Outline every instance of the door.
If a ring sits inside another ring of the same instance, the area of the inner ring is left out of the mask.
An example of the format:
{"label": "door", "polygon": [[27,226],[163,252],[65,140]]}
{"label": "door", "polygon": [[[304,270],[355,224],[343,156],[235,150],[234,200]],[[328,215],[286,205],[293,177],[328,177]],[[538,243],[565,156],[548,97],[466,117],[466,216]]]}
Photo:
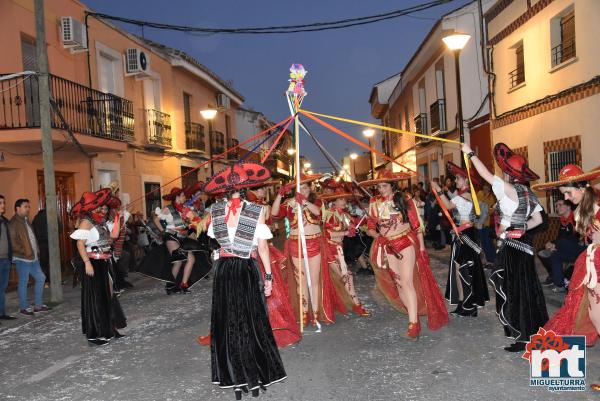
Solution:
{"label": "door", "polygon": [[154,216],[156,208],[161,208],[161,189],[160,191],[161,184],[158,182],[144,182],[145,206],[145,212],[147,220],[151,220]]}
{"label": "door", "polygon": [[[40,124],[39,95],[38,80],[37,76],[32,76],[23,81],[24,103],[27,127],[38,127]],[[27,36],[21,36],[21,47],[23,71],[37,71],[36,40]]]}
{"label": "door", "polygon": [[[73,231],[75,222],[70,220],[69,212],[75,201],[75,194],[74,173],[56,172],[55,175],[57,202],[57,211],[59,223],[59,243],[61,262],[61,266],[67,266],[72,257],[72,252],[71,241],[69,234]],[[38,186],[39,208],[42,209],[46,207],[45,196],[45,188],[43,171],[38,171],[37,175],[38,181]],[[70,271],[68,268],[66,271]]]}

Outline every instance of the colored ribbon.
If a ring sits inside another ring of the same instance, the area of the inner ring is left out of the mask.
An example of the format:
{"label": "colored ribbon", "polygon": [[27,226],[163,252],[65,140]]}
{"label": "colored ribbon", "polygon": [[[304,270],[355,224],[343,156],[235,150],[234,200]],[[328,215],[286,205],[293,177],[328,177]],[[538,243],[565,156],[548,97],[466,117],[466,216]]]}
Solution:
{"label": "colored ribbon", "polygon": [[402,134],[410,135],[438,141],[460,144],[459,141],[433,136],[412,132],[398,129],[365,122],[323,114],[318,113],[305,110],[299,110],[299,112],[305,115],[312,115],[334,120],[353,124],[367,127],[376,128],[386,131]]}
{"label": "colored ribbon", "polygon": [[452,217],[451,216],[449,211],[444,203],[440,197],[435,190],[433,191],[432,191],[441,209],[451,225],[454,232],[456,233],[457,237],[459,237],[459,232],[457,227]]}
{"label": "colored ribbon", "polygon": [[476,192],[471,179],[470,165],[470,161],[467,155],[468,154],[463,153],[463,157],[467,172],[467,173],[469,180],[470,189],[472,197],[472,200],[475,208],[475,212],[477,216],[480,216],[481,214],[479,203]]}

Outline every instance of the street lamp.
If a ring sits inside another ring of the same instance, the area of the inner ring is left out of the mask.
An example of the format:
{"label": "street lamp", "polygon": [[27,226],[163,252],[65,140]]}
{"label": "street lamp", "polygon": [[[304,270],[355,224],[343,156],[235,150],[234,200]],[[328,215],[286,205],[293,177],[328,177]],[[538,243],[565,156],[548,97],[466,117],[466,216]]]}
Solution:
{"label": "street lamp", "polygon": [[201,115],[208,123],[208,133],[210,153],[211,163],[210,162],[211,170],[211,176],[214,175],[214,162],[213,157],[214,157],[213,153],[212,138],[212,132],[213,128],[212,121],[216,116],[218,111],[210,106],[206,109],[200,110]]}
{"label": "street lamp", "polygon": [[[464,132],[462,106],[461,84],[460,77],[460,65],[459,58],[461,50],[465,47],[471,36],[467,34],[453,31],[449,31],[441,38],[448,48],[450,50],[454,52],[455,62],[455,68],[457,92],[457,107],[460,142],[464,143],[465,139],[464,136]],[[464,159],[461,157],[461,164],[464,168]]]}
{"label": "street lamp", "polygon": [[294,148],[291,148],[287,149],[287,151],[288,155],[293,156],[295,154],[295,150]]}
{"label": "street lamp", "polygon": [[374,164],[373,157],[374,155],[371,149],[373,148],[372,139],[373,138],[375,134],[375,130],[370,128],[363,130],[363,135],[368,139],[369,147],[371,148],[369,151],[369,155],[370,165],[372,177],[374,176]]}
{"label": "street lamp", "polygon": [[352,161],[353,170],[352,174],[353,174],[355,181],[356,179],[356,161],[358,157],[359,156],[355,153],[351,153],[350,156],[349,156]]}
{"label": "street lamp", "polygon": [[309,169],[311,167],[311,163],[310,162],[306,162],[305,164],[304,162],[304,167],[305,169]]}

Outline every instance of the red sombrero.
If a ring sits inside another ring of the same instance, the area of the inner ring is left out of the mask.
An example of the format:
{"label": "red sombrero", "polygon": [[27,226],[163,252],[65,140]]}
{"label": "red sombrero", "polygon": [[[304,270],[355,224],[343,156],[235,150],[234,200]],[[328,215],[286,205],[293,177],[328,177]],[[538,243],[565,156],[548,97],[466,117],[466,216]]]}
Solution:
{"label": "red sombrero", "polygon": [[334,192],[320,195],[319,198],[326,201],[331,200],[335,200],[341,198],[351,198],[355,195],[351,194],[353,193],[347,192],[343,187],[336,188]]}
{"label": "red sombrero", "polygon": [[175,188],[172,188],[169,194],[165,195],[162,198],[165,200],[172,201],[176,200],[174,199],[183,192],[183,189],[178,187],[173,187]]}
{"label": "red sombrero", "polygon": [[81,198],[71,209],[70,213],[73,215],[78,215],[86,213],[106,204],[111,196],[111,188],[105,188],[99,190],[95,192],[84,192]]}
{"label": "red sombrero", "polygon": [[323,177],[324,174],[305,174],[301,173],[300,176],[300,184],[303,184],[310,183]]}
{"label": "red sombrero", "polygon": [[399,181],[405,179],[410,179],[411,175],[403,172],[393,172],[387,169],[382,169],[377,172],[377,175],[375,179],[368,180],[360,182],[358,185],[362,187],[375,185],[380,183],[389,182]]}
{"label": "red sombrero", "polygon": [[[468,175],[467,170],[460,167],[451,161],[447,161],[446,168],[449,174],[456,176],[461,176],[468,179]],[[477,176],[475,170],[471,168],[471,182],[476,186],[481,186],[482,182],[479,176]]]}
{"label": "red sombrero", "polygon": [[589,172],[584,172],[579,166],[572,164],[567,164],[559,172],[558,180],[539,184],[532,186],[532,189],[538,191],[543,191],[557,188],[563,186],[568,186],[572,183],[591,181],[599,177],[600,177],[600,166]]}
{"label": "red sombrero", "polygon": [[255,163],[238,163],[214,175],[208,180],[203,189],[208,194],[220,194],[232,190],[236,190],[264,185],[264,184],[271,176],[270,171],[263,166]]}
{"label": "red sombrero", "polygon": [[524,157],[515,153],[504,143],[497,143],[494,148],[494,156],[497,163],[503,172],[520,182],[527,182],[539,179],[540,178],[534,171],[529,168],[527,161]]}
{"label": "red sombrero", "polygon": [[342,184],[342,183],[333,178],[330,177],[330,178],[325,179],[321,184],[322,187],[325,188],[333,189],[340,188]]}
{"label": "red sombrero", "polygon": [[204,184],[202,181],[200,181],[192,185],[188,186],[183,189],[183,193],[185,194],[187,198],[190,198],[198,192],[201,191]]}
{"label": "red sombrero", "polygon": [[107,205],[109,209],[116,209],[120,208],[122,203],[121,200],[113,195],[112,194],[106,203],[106,207]]}

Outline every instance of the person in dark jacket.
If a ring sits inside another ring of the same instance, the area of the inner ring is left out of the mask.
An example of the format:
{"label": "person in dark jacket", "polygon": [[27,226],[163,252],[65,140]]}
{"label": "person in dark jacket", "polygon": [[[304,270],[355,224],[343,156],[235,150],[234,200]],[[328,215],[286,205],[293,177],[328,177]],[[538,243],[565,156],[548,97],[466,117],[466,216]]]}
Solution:
{"label": "person in dark jacket", "polygon": [[0,319],[5,320],[14,320],[15,317],[6,314],[5,305],[5,292],[8,285],[10,270],[12,262],[12,248],[10,239],[9,222],[4,216],[5,210],[5,200],[4,196],[0,195]]}

